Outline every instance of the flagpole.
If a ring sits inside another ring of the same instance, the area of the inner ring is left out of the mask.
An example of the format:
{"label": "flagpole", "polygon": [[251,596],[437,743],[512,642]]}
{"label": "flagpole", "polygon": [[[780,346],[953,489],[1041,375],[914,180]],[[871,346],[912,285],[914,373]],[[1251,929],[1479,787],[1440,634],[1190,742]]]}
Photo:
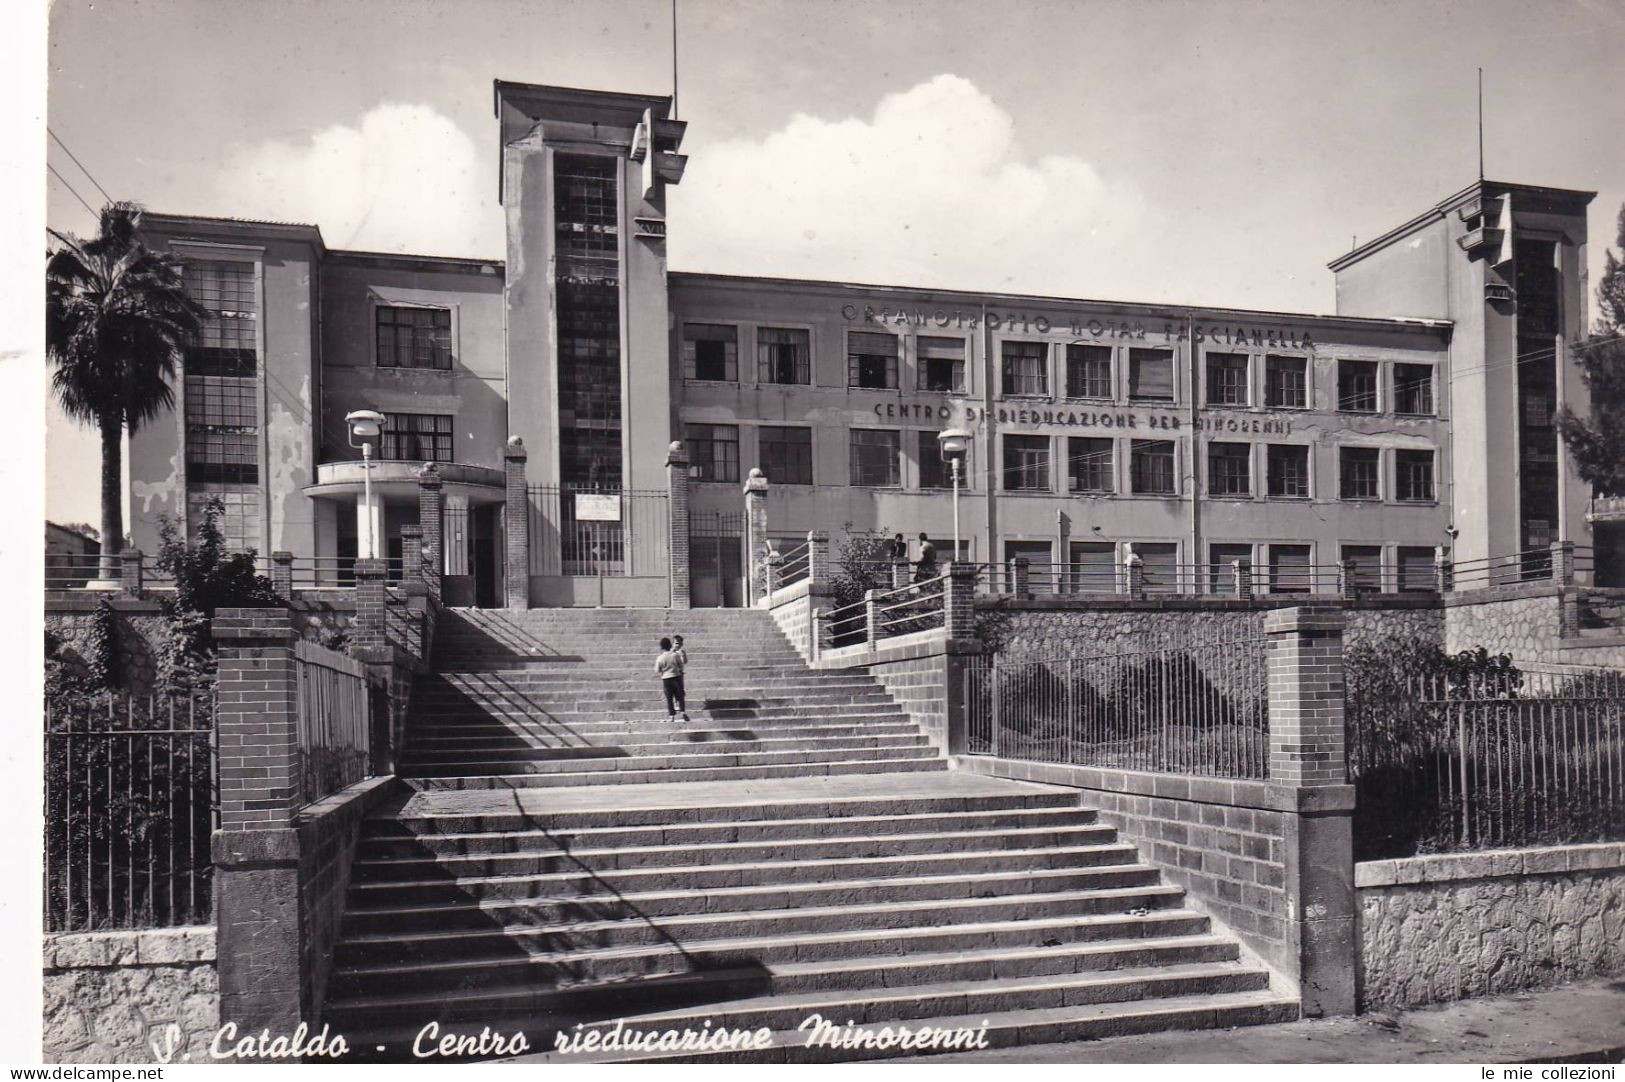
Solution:
{"label": "flagpole", "polygon": [[678,56],[677,33],[677,0],[671,0],[673,92],[672,98],[671,119],[675,121],[678,117]]}
{"label": "flagpole", "polygon": [[1481,183],[1484,179],[1484,135],[1483,112],[1483,74],[1482,67],[1478,67],[1478,178]]}

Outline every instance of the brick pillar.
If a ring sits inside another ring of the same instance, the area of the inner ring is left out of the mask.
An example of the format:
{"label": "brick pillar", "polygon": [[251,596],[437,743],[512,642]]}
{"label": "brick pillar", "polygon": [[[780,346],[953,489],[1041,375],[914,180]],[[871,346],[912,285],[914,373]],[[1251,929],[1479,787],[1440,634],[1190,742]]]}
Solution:
{"label": "brick pillar", "polygon": [[1140,557],[1131,552],[1124,562],[1124,568],[1127,592],[1131,600],[1142,600],[1145,595],[1145,588],[1143,564]]}
{"label": "brick pillar", "polygon": [[1030,588],[1029,559],[1023,556],[1013,558],[1012,565],[1012,593],[1017,598],[1027,598],[1030,594]]}
{"label": "brick pillar", "polygon": [[1435,551],[1434,570],[1435,588],[1441,595],[1451,593],[1453,589],[1453,565],[1444,546],[1438,546]]}
{"label": "brick pillar", "polygon": [[526,470],[527,453],[519,436],[509,437],[504,450],[504,465],[506,474],[504,519],[505,541],[504,574],[504,599],[506,608],[528,610],[530,603],[529,503]]}
{"label": "brick pillar", "polygon": [[1552,581],[1560,586],[1569,586],[1574,584],[1574,545],[1572,541],[1553,542],[1550,546],[1550,554]]}
{"label": "brick pillar", "polygon": [[143,554],[138,550],[131,548],[120,551],[120,591],[127,593],[137,593],[143,589]]}
{"label": "brick pillar", "polygon": [[752,467],[744,487],[747,549],[747,604],[753,605],[766,595],[767,557],[767,502],[768,480],[759,468]]}
{"label": "brick pillar", "polygon": [[1231,574],[1233,593],[1237,598],[1248,599],[1253,597],[1254,589],[1250,562],[1239,560],[1231,560]]}
{"label": "brick pillar", "polygon": [[1359,595],[1359,586],[1356,562],[1352,559],[1345,559],[1340,562],[1339,569],[1339,595],[1345,600],[1355,600]]}
{"label": "brick pillar", "polygon": [[832,580],[832,570],[830,562],[828,533],[820,531],[811,531],[808,535],[808,580],[814,584],[826,584]]}
{"label": "brick pillar", "polygon": [[297,735],[297,678],[291,613],[280,608],[218,609],[211,628],[219,656],[215,716],[219,756],[219,827],[212,840],[220,1022],[236,1022],[239,1033],[292,1033],[307,1009],[303,953],[304,920],[299,889],[300,846],[294,818],[301,801],[301,768]]}
{"label": "brick pillar", "polygon": [[689,459],[682,441],[674,441],[668,446],[667,469],[669,525],[669,607],[675,609],[687,609],[691,607],[690,577],[690,554]]}
{"label": "brick pillar", "polygon": [[1347,781],[1342,650],[1343,615],[1337,609],[1305,606],[1274,610],[1267,614],[1269,707],[1270,781],[1283,815],[1289,941],[1293,944],[1303,1013],[1311,1017],[1354,1013],[1357,952],[1352,828],[1353,788]]}
{"label": "brick pillar", "polygon": [[271,579],[273,590],[279,598],[291,600],[293,588],[293,553],[286,551],[276,551],[271,554]]}
{"label": "brick pillar", "polygon": [[870,649],[874,649],[880,635],[878,606],[875,601],[875,591],[871,589],[865,591],[864,598],[866,626],[866,641]]}
{"label": "brick pillar", "polygon": [[368,652],[382,650],[387,646],[386,613],[386,561],[382,559],[358,559],[353,567],[356,580],[356,615],[350,639],[350,652],[354,657],[369,657]]}
{"label": "brick pillar", "polygon": [[428,549],[422,563],[421,578],[429,594],[437,598],[442,597],[442,580],[445,569],[445,536],[443,483],[437,465],[428,462],[418,473],[418,525],[422,534],[421,542]]}
{"label": "brick pillar", "polygon": [[947,586],[944,598],[944,624],[949,639],[970,639],[976,637],[976,621],[974,603],[976,579],[976,568],[973,564],[954,561],[949,564]]}
{"label": "brick pillar", "polygon": [[419,588],[425,584],[425,567],[427,560],[424,550],[421,525],[402,525],[400,532],[402,547],[402,582],[406,587]]}
{"label": "brick pillar", "polygon": [[890,578],[892,589],[901,588],[910,584],[910,565],[906,560],[892,559],[890,566],[891,574]]}

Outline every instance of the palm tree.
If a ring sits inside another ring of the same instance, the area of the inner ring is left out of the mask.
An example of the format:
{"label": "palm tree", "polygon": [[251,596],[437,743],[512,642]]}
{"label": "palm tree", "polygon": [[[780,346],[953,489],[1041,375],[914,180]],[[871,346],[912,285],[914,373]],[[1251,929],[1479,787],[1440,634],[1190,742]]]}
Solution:
{"label": "palm tree", "polygon": [[186,347],[199,332],[209,312],[185,295],[180,259],[145,247],[138,235],[141,210],[136,204],[117,202],[102,208],[99,235],[86,241],[51,230],[60,246],[47,257],[46,340],[48,357],[55,367],[51,384],[66,414],[99,429],[102,447],[101,478],[101,579],[117,579],[118,551],[125,531],[122,519],[122,436],[174,404],[172,381]]}

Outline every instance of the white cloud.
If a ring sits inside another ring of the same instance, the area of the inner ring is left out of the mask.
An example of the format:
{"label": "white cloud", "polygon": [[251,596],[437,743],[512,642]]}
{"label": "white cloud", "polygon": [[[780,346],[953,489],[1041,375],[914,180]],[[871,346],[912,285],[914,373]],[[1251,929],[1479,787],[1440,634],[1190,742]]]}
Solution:
{"label": "white cloud", "polygon": [[428,254],[497,257],[503,251],[502,220],[495,203],[493,183],[474,141],[449,118],[427,105],[383,103],[365,113],[356,126],[336,125],[315,133],[306,143],[266,140],[240,150],[222,173],[227,187],[220,196],[232,215],[309,222],[319,225],[331,247]]}
{"label": "white cloud", "polygon": [[946,74],[880,100],[871,119],[824,120],[800,113],[767,137],[697,147],[682,185],[672,192],[672,266],[682,269],[1082,295],[1124,295],[1111,268],[1134,246],[1147,216],[1145,202],[1133,189],[1105,178],[1087,161],[1066,155],[1029,156],[1017,143],[1011,114],[964,78]]}

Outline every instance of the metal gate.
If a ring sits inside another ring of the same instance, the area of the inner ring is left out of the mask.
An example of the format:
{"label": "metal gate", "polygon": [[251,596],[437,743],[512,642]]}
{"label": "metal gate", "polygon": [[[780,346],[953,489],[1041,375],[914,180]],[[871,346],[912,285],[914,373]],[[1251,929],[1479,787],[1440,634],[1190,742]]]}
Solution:
{"label": "metal gate", "polygon": [[691,605],[695,607],[743,607],[745,603],[744,515],[740,513],[696,512],[691,515],[689,535]]}
{"label": "metal gate", "polygon": [[540,485],[530,487],[530,562],[532,575],[604,577],[665,577],[668,572],[669,514],[667,492],[634,490],[621,491]]}

